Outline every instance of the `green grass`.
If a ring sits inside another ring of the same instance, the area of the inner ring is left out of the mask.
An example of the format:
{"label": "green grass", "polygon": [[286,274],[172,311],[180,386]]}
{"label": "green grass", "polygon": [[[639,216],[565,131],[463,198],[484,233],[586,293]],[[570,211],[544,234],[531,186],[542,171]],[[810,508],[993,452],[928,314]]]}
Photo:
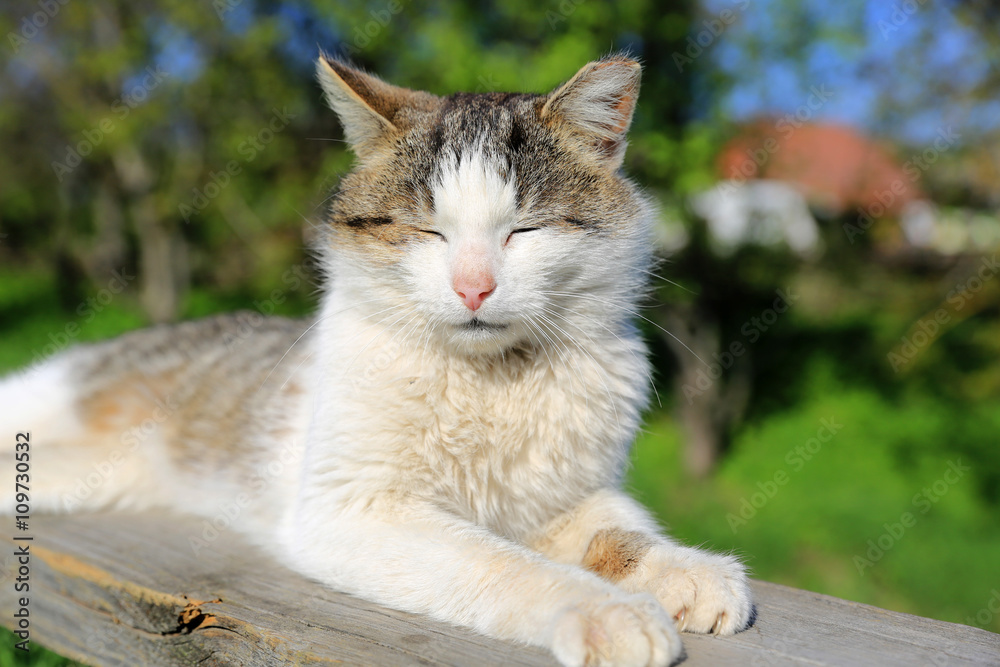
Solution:
{"label": "green grass", "polygon": [[29,639],[28,651],[23,651],[15,648],[15,644],[21,640],[6,628],[0,628],[0,666],[5,667],[75,667],[82,664],[58,655],[40,646]]}
{"label": "green grass", "polygon": [[[758,578],[942,620],[979,625],[1000,632],[1000,615],[982,613],[997,586],[996,563],[1000,562],[1000,513],[980,492],[991,461],[978,459],[963,443],[978,440],[993,442],[1000,427],[995,411],[970,407],[964,414],[914,397],[893,405],[871,392],[818,385],[799,405],[740,432],[716,475],[700,482],[680,474],[681,437],[671,417],[655,415],[634,450],[628,485],[681,540],[743,555]],[[797,452],[831,419],[842,426],[826,443],[813,442],[809,461]],[[867,554],[871,541],[881,540],[889,548]],[[969,469],[959,477],[948,464],[958,462]],[[904,512],[914,517],[909,527],[900,525]]]}
{"label": "green grass", "polygon": [[117,295],[105,306],[98,304],[100,312],[83,301],[67,310],[61,307],[55,295],[55,286],[48,272],[21,271],[16,273],[0,273],[0,337],[4,341],[0,348],[0,371],[12,369],[36,362],[77,343],[104,339],[143,325],[146,320],[137,304],[126,294]]}

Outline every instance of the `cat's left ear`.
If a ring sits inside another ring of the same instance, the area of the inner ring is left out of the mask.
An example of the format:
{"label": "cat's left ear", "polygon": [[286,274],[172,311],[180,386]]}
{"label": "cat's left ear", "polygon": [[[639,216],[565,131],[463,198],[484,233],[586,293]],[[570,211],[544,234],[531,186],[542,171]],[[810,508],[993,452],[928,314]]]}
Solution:
{"label": "cat's left ear", "polygon": [[627,144],[626,137],[631,122],[639,91],[641,67],[637,61],[626,57],[611,56],[586,65],[569,81],[551,93],[541,112],[542,121],[567,127],[583,144],[584,150],[589,150],[600,163],[613,170],[621,166]]}
{"label": "cat's left ear", "polygon": [[377,151],[387,138],[406,127],[405,114],[399,113],[405,109],[432,110],[439,100],[435,95],[391,85],[374,76],[337,59],[322,54],[317,62],[317,75],[329,105],[337,114],[341,122],[346,140],[357,155],[363,160]]}

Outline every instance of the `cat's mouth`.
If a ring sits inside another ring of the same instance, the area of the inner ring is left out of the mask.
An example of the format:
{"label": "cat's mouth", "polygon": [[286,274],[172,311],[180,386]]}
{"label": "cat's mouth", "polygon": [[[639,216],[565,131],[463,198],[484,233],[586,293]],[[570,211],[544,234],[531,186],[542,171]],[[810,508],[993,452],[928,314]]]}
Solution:
{"label": "cat's mouth", "polygon": [[486,322],[478,318],[473,318],[461,326],[463,329],[473,331],[499,331],[508,328],[508,324]]}

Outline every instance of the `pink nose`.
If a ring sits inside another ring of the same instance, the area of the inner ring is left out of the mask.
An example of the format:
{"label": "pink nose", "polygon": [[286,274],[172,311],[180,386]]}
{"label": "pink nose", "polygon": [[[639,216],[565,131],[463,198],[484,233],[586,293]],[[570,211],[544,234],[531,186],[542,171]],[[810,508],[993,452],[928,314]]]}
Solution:
{"label": "pink nose", "polygon": [[481,276],[474,278],[461,276],[456,276],[453,283],[453,288],[456,293],[470,310],[474,311],[478,310],[487,297],[492,294],[496,287],[495,280],[490,276]]}

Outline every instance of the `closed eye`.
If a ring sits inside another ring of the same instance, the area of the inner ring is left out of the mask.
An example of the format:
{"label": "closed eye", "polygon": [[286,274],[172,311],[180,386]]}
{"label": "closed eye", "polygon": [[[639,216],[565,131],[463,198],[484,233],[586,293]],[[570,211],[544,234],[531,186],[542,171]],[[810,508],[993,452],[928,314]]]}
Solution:
{"label": "closed eye", "polygon": [[417,230],[424,234],[432,235],[437,237],[444,241],[447,241],[446,237],[442,234],[438,232],[431,230]]}
{"label": "closed eye", "polygon": [[522,228],[513,230],[509,235],[506,241],[505,240],[505,245],[510,242],[511,238],[516,234],[525,233],[539,230],[539,227],[528,227],[526,228]]}

